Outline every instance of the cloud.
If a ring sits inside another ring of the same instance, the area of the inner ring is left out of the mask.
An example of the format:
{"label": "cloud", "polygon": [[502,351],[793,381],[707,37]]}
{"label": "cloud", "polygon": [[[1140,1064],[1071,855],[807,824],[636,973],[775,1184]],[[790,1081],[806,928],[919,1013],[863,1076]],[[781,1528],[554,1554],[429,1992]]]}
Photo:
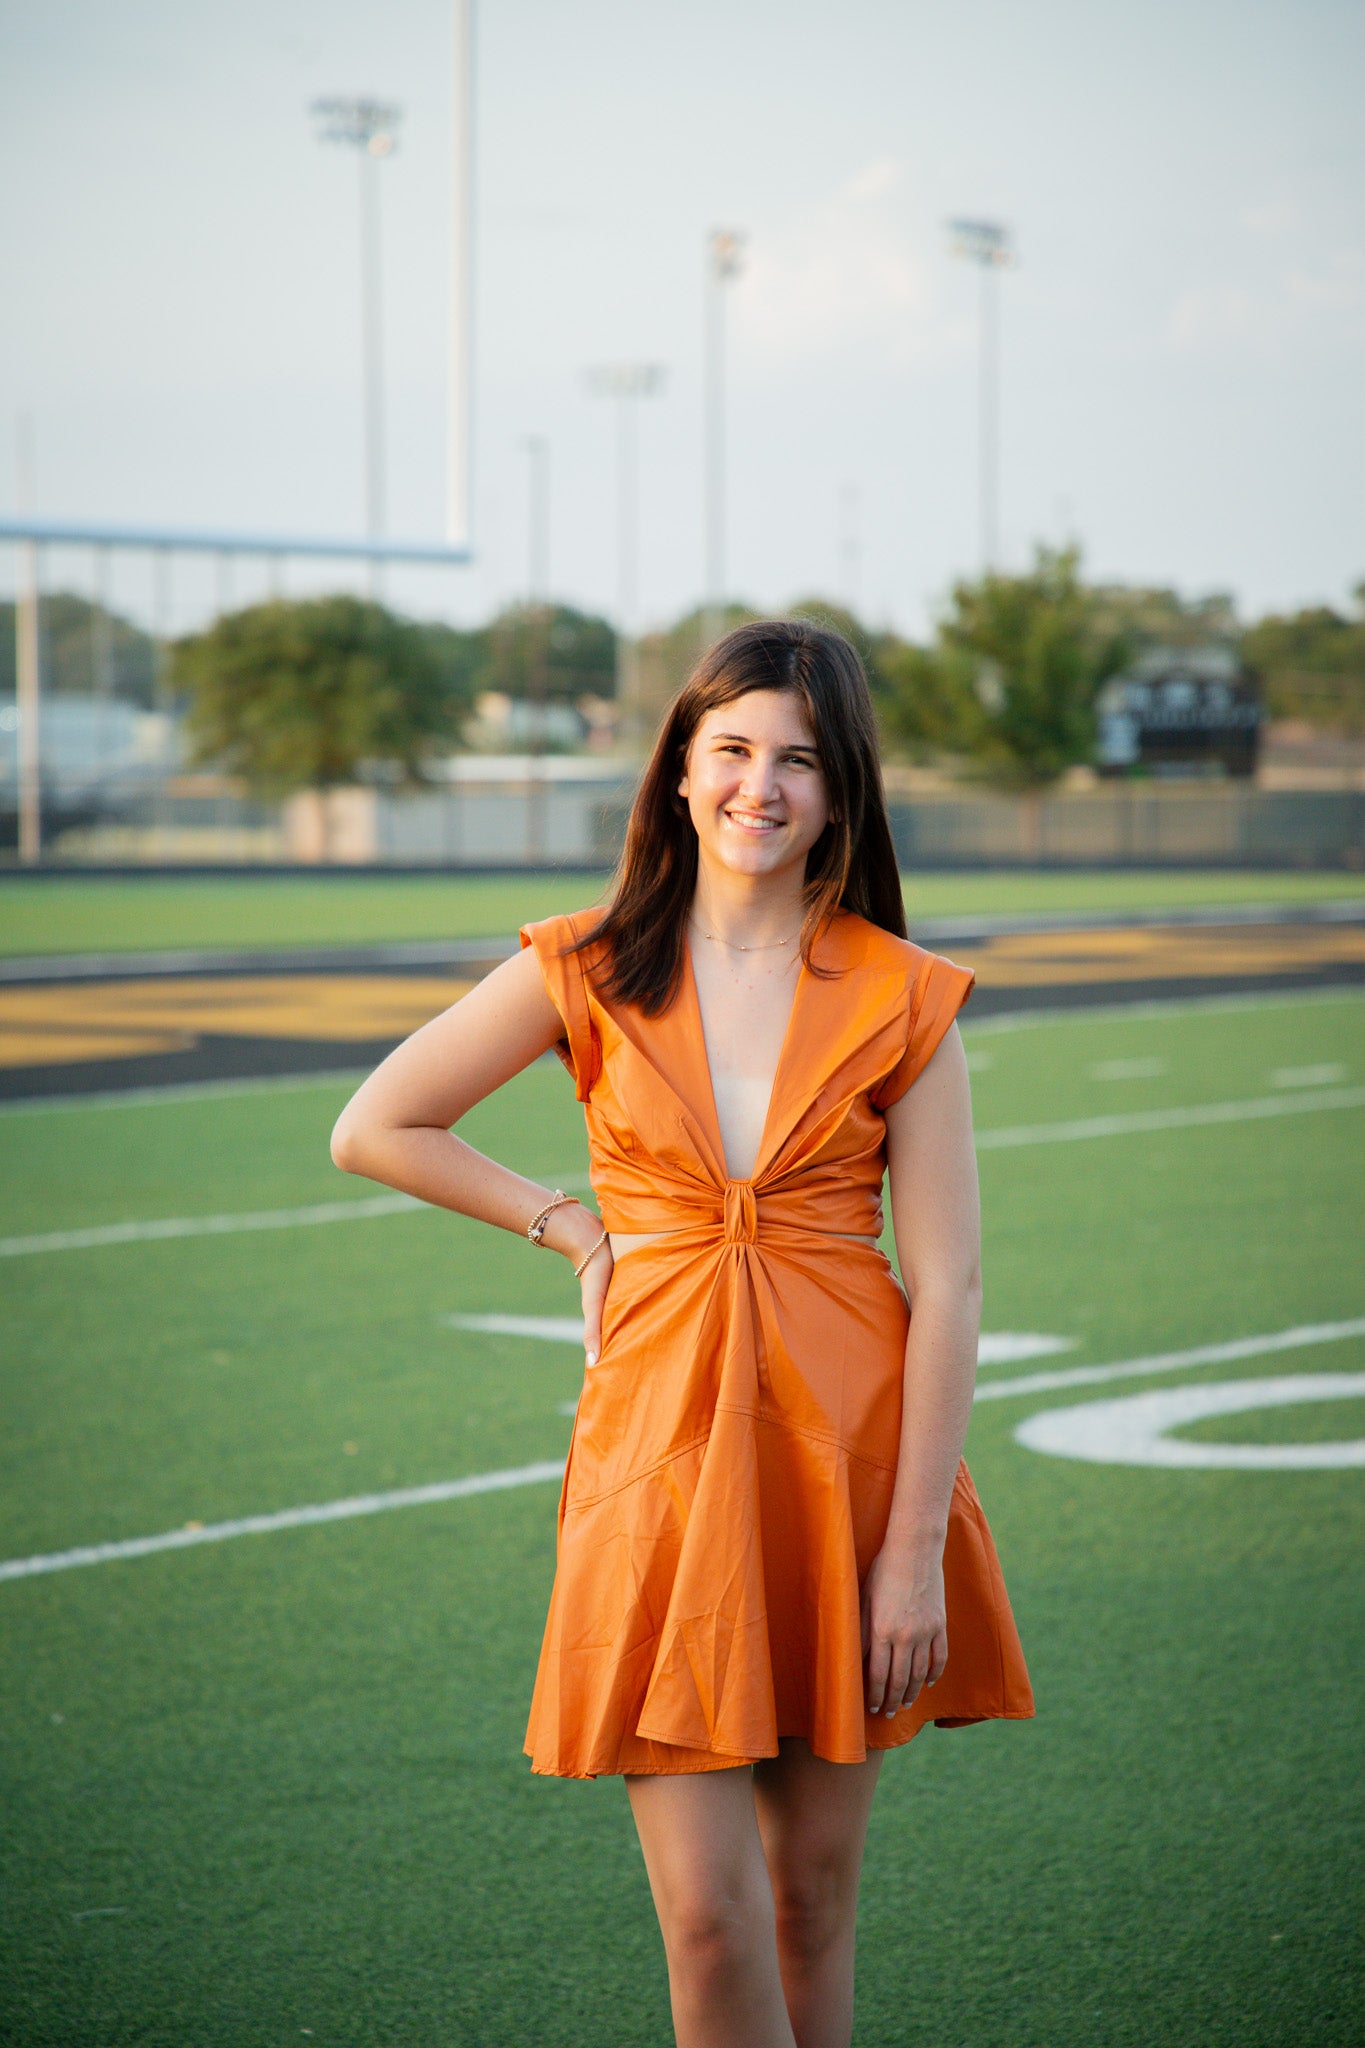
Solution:
{"label": "cloud", "polygon": [[1199,353],[1228,351],[1272,353],[1287,344],[1365,338],[1365,258],[1359,250],[1333,251],[1313,266],[1299,265],[1249,284],[1215,280],[1182,293],[1164,321],[1163,338],[1176,352]]}
{"label": "cloud", "polygon": [[768,364],[795,362],[854,348],[895,364],[958,351],[970,345],[971,322],[948,319],[938,303],[935,275],[942,259],[928,227],[905,196],[903,168],[892,158],[880,158],[861,168],[828,198],[774,234],[755,236],[734,306],[736,335],[743,352]]}

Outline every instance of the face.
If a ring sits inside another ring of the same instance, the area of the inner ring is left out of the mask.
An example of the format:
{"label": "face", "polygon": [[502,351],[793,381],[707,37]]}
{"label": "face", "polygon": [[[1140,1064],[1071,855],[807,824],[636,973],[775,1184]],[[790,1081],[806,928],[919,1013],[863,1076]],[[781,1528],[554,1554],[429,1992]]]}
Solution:
{"label": "face", "polygon": [[697,832],[701,856],[735,873],[758,876],[796,866],[803,875],[806,856],[830,820],[831,810],[826,780],[802,699],[792,691],[759,689],[707,713],[693,735],[679,787]]}

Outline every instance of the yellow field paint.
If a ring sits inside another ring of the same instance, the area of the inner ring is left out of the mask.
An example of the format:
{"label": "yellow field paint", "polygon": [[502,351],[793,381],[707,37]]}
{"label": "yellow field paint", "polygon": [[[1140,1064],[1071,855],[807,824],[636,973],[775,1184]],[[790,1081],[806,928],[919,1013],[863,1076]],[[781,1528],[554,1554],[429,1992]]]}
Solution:
{"label": "yellow field paint", "polygon": [[974,969],[982,988],[1186,979],[1302,972],[1348,964],[1365,964],[1365,927],[1301,925],[1136,928],[1044,933],[1010,933],[951,947],[952,958]]}
{"label": "yellow field paint", "polygon": [[474,982],[464,977],[351,974],[165,978],[0,989],[0,1066],[41,1065],[183,1050],[204,1035],[361,1042],[401,1038],[468,992]]}

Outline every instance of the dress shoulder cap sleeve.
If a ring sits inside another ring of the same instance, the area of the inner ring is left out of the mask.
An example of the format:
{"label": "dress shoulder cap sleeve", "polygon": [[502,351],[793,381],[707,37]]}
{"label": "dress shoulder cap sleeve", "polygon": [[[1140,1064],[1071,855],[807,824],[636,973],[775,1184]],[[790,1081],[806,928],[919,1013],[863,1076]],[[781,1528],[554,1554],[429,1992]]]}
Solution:
{"label": "dress shoulder cap sleeve", "polygon": [[925,1068],[974,987],[975,973],[943,956],[923,952],[910,987],[906,1047],[898,1061],[870,1095],[874,1107],[883,1111],[901,1098]]}
{"label": "dress shoulder cap sleeve", "polygon": [[575,1082],[577,1100],[586,1101],[601,1069],[601,1046],[591,1015],[584,953],[567,950],[591,928],[593,912],[557,915],[520,928],[520,946],[534,950],[548,994],[564,1024],[564,1035],[554,1049]]}

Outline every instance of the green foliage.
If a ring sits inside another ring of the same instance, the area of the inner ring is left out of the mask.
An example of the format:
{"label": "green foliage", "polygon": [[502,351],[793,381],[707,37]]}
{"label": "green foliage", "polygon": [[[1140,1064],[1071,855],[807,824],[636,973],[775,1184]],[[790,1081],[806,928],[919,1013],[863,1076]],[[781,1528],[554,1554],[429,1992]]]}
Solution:
{"label": "green foliage", "polygon": [[1356,616],[1349,619],[1326,607],[1309,608],[1288,616],[1268,616],[1242,636],[1241,651],[1245,661],[1262,675],[1271,715],[1305,719],[1319,725],[1356,736],[1365,733],[1365,585],[1364,581],[1355,588]]}
{"label": "green foliage", "polygon": [[404,621],[379,606],[346,595],[301,601],[274,601],[221,617],[205,632],[180,641],[174,651],[174,682],[189,696],[189,729],[196,758],[242,775],[262,793],[325,788],[353,780],[362,763],[395,766],[407,780],[420,780],[425,759],[456,746],[462,706],[458,658],[441,630]]}
{"label": "green foliage", "polygon": [[[43,686],[55,694],[96,694],[102,689],[118,699],[151,708],[155,694],[156,649],[152,637],[125,618],[73,592],[56,591],[39,598],[40,661]],[[0,603],[0,695],[13,695],[16,685],[15,603]]]}
{"label": "green foliage", "polygon": [[514,698],[529,698],[541,693],[546,701],[572,703],[586,694],[608,699],[615,694],[616,634],[607,620],[563,605],[529,607],[521,604],[502,611],[483,632],[475,636],[474,673],[478,690],[496,690]]}
{"label": "green foliage", "polygon": [[987,778],[1011,786],[1044,784],[1090,756],[1094,738],[1093,702],[1100,682],[1122,657],[1123,637],[1109,629],[1080,580],[1077,551],[1039,548],[1032,571],[1022,577],[991,573],[976,581],[958,581],[932,649],[890,645],[880,650],[876,679],[884,730],[914,751],[940,750],[974,757]]}

